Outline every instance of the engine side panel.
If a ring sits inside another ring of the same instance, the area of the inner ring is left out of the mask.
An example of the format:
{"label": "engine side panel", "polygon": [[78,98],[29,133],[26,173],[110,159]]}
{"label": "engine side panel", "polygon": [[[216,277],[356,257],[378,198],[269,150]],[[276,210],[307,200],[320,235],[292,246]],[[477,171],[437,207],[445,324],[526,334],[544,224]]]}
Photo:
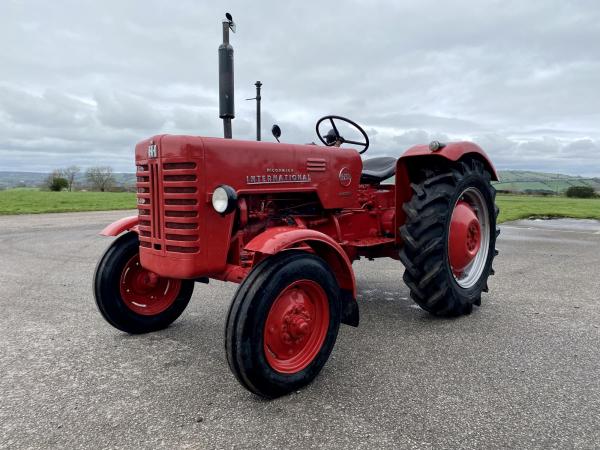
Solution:
{"label": "engine side panel", "polygon": [[[285,191],[290,192],[316,192],[324,209],[355,207],[362,164],[359,154],[355,151],[350,149],[326,147],[314,145],[301,145],[269,143],[264,142],[229,140],[217,138],[203,138],[206,160],[214,170],[206,172],[206,184],[207,192],[211,192],[220,184],[229,184],[240,194],[256,194]],[[343,183],[339,175],[343,170]]]}

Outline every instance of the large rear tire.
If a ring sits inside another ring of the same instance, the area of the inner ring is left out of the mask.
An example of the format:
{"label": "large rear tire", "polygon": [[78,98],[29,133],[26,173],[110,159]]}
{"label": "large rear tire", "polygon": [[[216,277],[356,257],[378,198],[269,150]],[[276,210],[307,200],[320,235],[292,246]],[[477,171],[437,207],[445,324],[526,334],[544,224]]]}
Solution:
{"label": "large rear tire", "polygon": [[240,285],[230,306],[226,324],[225,346],[229,367],[240,383],[250,391],[262,397],[273,398],[287,394],[311,382],[319,373],[328,359],[336,340],[341,318],[340,290],[334,275],[325,262],[319,257],[302,252],[286,251],[266,259],[256,266]]}
{"label": "large rear tire", "polygon": [[183,313],[193,293],[194,282],[189,280],[180,280],[161,277],[143,268],[139,260],[139,240],[136,233],[129,232],[116,239],[107,249],[96,267],[93,284],[96,303],[100,312],[107,322],[119,330],[134,334],[146,333],[166,328]]}
{"label": "large rear tire", "polygon": [[407,222],[399,229],[404,244],[399,256],[405,267],[403,279],[408,286],[413,300],[423,309],[435,315],[454,316],[471,313],[474,305],[481,305],[481,293],[488,290],[487,282],[489,275],[493,274],[492,263],[496,254],[495,243],[499,231],[496,227],[496,221],[499,210],[495,204],[495,190],[491,183],[490,174],[479,160],[468,159],[455,164],[423,169],[418,181],[412,184],[413,196],[403,207]]}

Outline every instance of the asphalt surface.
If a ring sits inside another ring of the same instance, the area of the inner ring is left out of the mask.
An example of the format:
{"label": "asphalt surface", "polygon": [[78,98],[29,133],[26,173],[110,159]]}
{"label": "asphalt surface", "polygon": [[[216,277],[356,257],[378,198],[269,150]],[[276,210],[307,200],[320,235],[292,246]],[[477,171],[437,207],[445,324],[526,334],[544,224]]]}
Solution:
{"label": "asphalt surface", "polygon": [[452,320],[432,318],[413,304],[401,279],[403,267],[393,260],[361,261],[355,267],[360,292],[361,324],[358,329],[343,326],[331,359],[313,384],[297,393],[274,401],[264,401],[243,390],[229,371],[223,347],[224,324],[228,305],[237,285],[220,282],[196,286],[194,298],[180,319],[166,330],[151,335],[129,336],[110,327],[96,310],[90,285],[96,261],[111,240],[96,234],[106,224],[128,212],[105,212],[27,216],[0,217],[0,448],[50,447],[59,448],[480,448],[599,448],[600,440],[600,222],[515,222],[502,227],[496,271],[482,305],[470,316]]}

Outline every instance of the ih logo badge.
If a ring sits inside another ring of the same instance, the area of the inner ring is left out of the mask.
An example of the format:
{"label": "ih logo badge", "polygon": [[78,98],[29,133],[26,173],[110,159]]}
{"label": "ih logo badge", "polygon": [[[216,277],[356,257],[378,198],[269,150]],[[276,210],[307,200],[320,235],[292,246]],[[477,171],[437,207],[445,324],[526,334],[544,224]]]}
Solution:
{"label": "ih logo badge", "polygon": [[350,170],[346,167],[345,167],[340,170],[339,175],[339,179],[340,183],[343,187],[347,187],[351,184],[352,180],[352,176]]}
{"label": "ih logo badge", "polygon": [[157,145],[152,142],[151,142],[149,146],[148,147],[148,158],[157,158],[158,148],[157,150]]}

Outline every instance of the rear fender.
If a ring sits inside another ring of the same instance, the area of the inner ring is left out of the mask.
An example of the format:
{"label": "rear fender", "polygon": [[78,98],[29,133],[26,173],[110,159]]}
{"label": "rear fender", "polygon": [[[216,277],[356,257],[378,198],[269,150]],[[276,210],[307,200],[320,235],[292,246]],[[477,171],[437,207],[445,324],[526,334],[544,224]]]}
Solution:
{"label": "rear fender", "polygon": [[398,231],[399,227],[405,223],[406,219],[406,214],[401,206],[409,201],[412,195],[411,182],[411,162],[418,160],[423,160],[427,166],[426,160],[433,158],[440,158],[455,162],[466,157],[476,158],[483,163],[486,169],[490,173],[492,181],[498,181],[498,175],[491,161],[485,152],[477,145],[471,142],[463,141],[465,142],[454,142],[446,144],[437,151],[431,151],[428,145],[417,145],[410,148],[398,159],[396,167],[396,211],[395,218],[396,242],[401,243],[400,235]]}
{"label": "rear fender", "polygon": [[401,164],[405,163],[407,159],[426,156],[431,157],[440,157],[452,161],[457,161],[466,156],[471,156],[480,160],[489,172],[493,181],[498,181],[498,175],[490,159],[484,151],[477,145],[471,142],[464,141],[462,142],[454,142],[446,144],[444,147],[436,151],[431,151],[428,145],[416,145],[408,149],[399,159],[397,164]]}
{"label": "rear fender", "polygon": [[117,236],[123,232],[130,230],[139,233],[138,227],[138,223],[139,219],[138,216],[130,216],[118,220],[105,227],[100,233],[100,235],[105,236]]}
{"label": "rear fender", "polygon": [[[274,227],[265,231],[254,238],[245,246],[245,250],[257,253],[264,256],[273,255],[286,250],[297,248],[303,250],[310,250],[320,257],[324,259],[331,268],[341,289],[342,303],[342,323],[358,327],[359,317],[358,306],[356,300],[356,283],[351,261],[341,246],[328,235],[311,229],[292,227]],[[259,261],[255,258],[255,263]]]}

